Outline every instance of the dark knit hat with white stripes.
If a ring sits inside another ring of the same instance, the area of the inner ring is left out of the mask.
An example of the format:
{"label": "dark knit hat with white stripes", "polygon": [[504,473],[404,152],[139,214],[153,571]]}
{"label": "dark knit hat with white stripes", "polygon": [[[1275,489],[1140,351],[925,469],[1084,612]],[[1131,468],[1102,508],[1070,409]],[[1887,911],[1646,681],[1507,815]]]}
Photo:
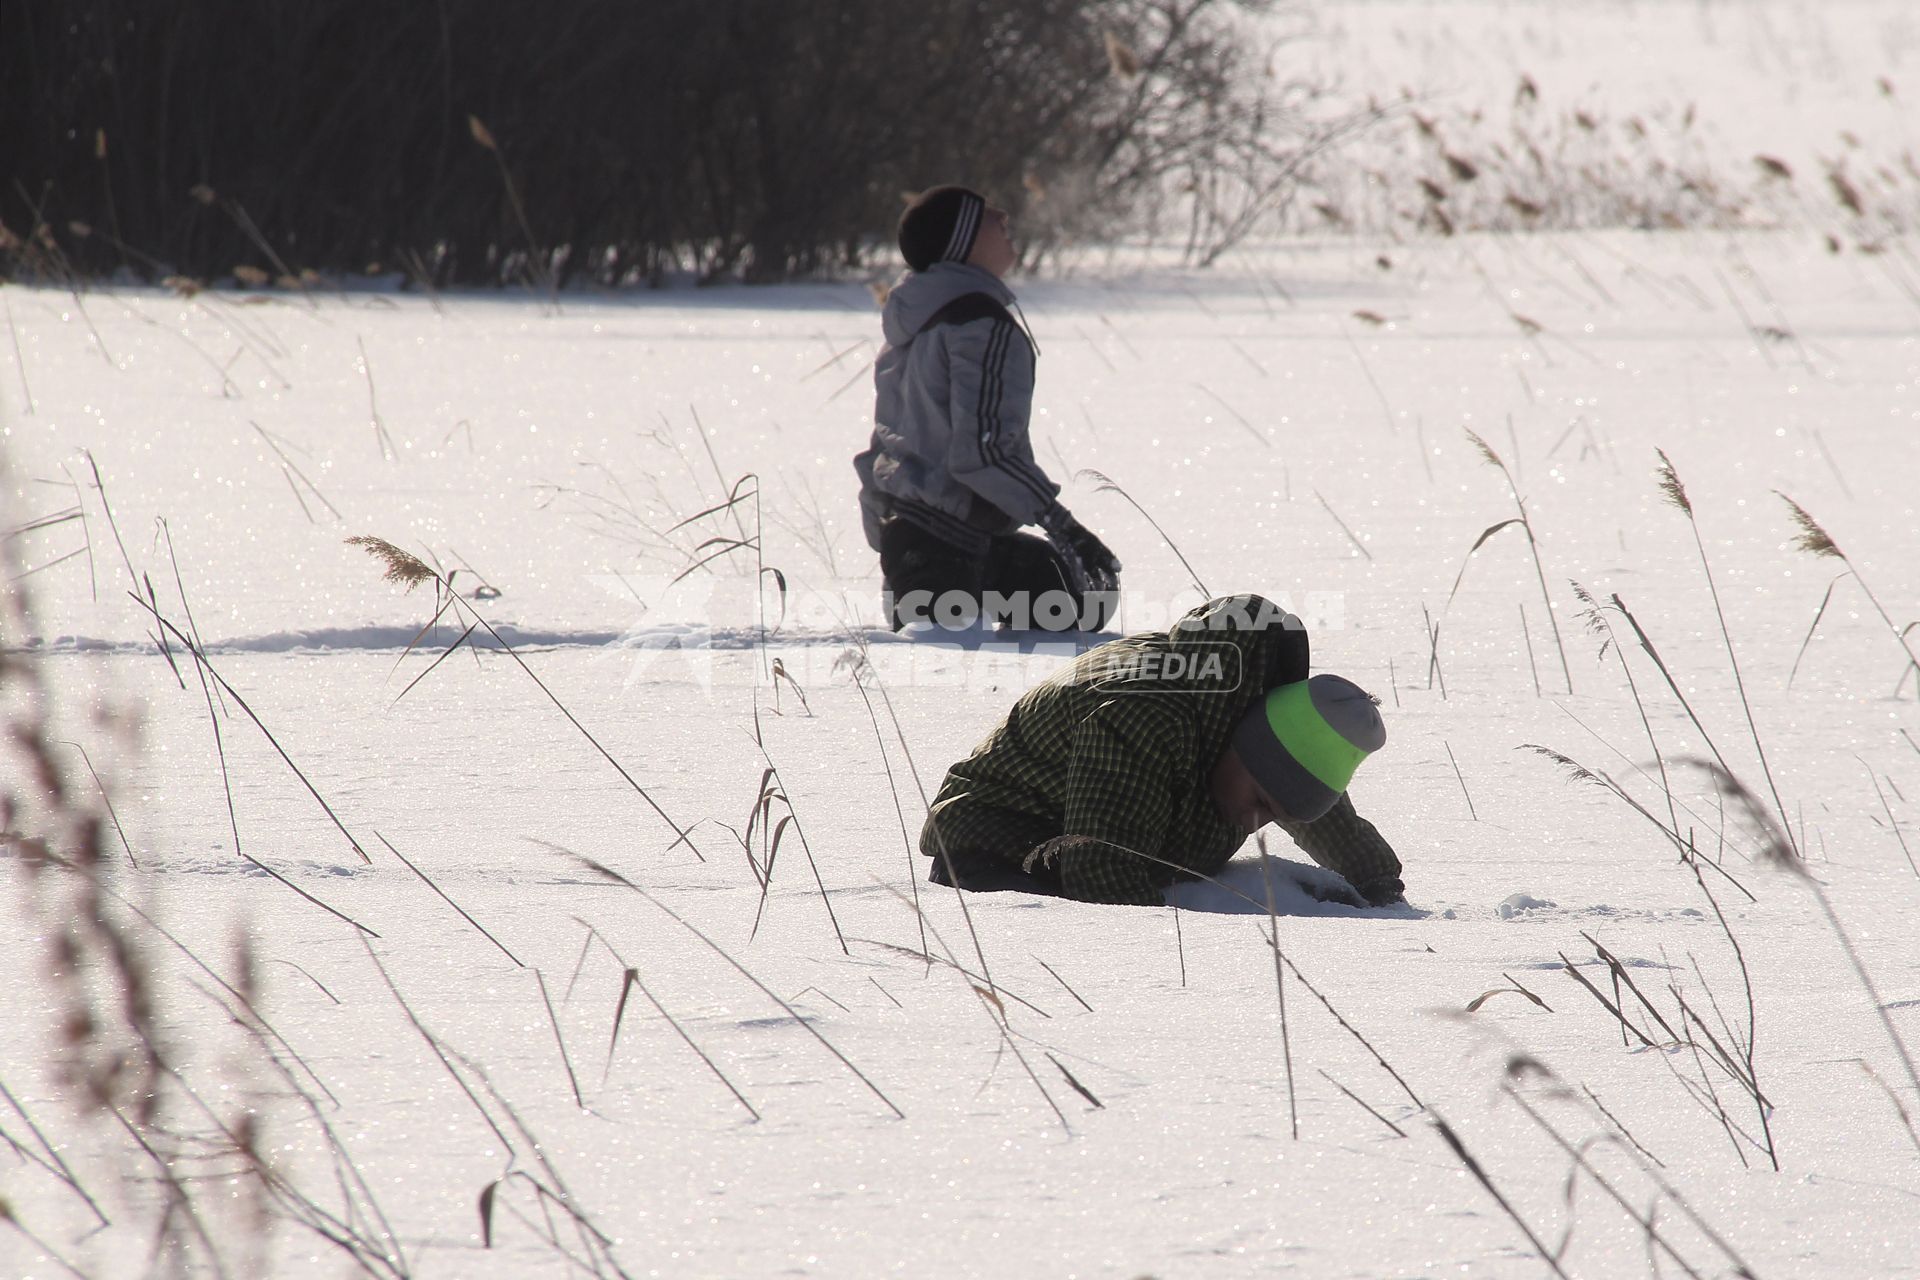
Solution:
{"label": "dark knit hat with white stripes", "polygon": [[898,224],[898,242],[907,264],[915,271],[924,271],[938,261],[965,262],[972,250],[986,207],[986,200],[972,189],[955,185],[944,185],[928,189],[912,199],[903,213]]}

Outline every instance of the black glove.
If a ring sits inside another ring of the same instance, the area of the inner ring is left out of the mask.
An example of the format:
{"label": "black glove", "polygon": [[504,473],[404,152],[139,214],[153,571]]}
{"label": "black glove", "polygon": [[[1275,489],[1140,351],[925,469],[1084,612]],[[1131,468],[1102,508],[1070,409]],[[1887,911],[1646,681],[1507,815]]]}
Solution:
{"label": "black glove", "polygon": [[1319,902],[1359,908],[1364,908],[1370,905],[1358,891],[1345,882],[1331,884],[1300,877],[1295,884],[1310,898]]}
{"label": "black glove", "polygon": [[1051,543],[1067,562],[1069,571],[1081,580],[1074,585],[1081,592],[1113,592],[1118,590],[1118,576],[1122,566],[1110,550],[1097,536],[1083,526],[1063,507],[1057,505],[1040,520]]}
{"label": "black glove", "polygon": [[1404,885],[1398,877],[1386,877],[1357,884],[1353,887],[1366,901],[1369,906],[1381,907],[1405,904]]}

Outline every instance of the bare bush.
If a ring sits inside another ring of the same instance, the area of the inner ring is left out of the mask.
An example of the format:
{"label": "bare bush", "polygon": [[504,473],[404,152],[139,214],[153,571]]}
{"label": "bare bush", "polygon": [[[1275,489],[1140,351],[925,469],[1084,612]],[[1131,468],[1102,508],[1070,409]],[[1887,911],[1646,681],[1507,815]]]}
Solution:
{"label": "bare bush", "polygon": [[403,6],[371,23],[347,0],[292,6],[221,1],[182,8],[113,0],[21,0],[0,10],[0,105],[20,181],[0,191],[0,262],[38,277],[115,271],[301,285],[307,273],[405,272],[425,285],[525,282],[544,292],[572,281],[623,283],[690,269],[704,279],[773,280],[861,263],[889,247],[902,192],[957,179],[987,190],[1045,242],[1109,227],[1168,194],[1190,220],[1189,245],[1200,258],[1245,234],[1288,197],[1299,159],[1351,125],[1310,122],[1311,85],[1269,82],[1272,0],[799,0],[655,0],[644,6],[598,0],[535,7],[495,0],[453,6]]}

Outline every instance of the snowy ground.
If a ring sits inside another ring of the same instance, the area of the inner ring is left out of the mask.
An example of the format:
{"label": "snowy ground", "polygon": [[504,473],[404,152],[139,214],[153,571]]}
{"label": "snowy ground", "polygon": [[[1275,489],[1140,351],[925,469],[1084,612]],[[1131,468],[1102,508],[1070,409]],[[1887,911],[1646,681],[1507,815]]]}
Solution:
{"label": "snowy ground", "polygon": [[[1840,582],[1803,657],[1800,648],[1841,563],[1800,552],[1782,490],[1817,517],[1900,626],[1919,616],[1920,265],[1909,242],[1833,255],[1813,230],[1732,236],[1688,232],[1297,243],[1253,251],[1210,273],[1084,264],[1071,281],[1016,283],[1043,351],[1035,438],[1056,478],[1097,467],[1154,516],[1210,592],[1262,591],[1308,617],[1317,661],[1376,690],[1391,734],[1354,796],[1405,858],[1412,909],[1361,912],[1277,888],[1285,1041],[1266,914],[1211,886],[1181,888],[1177,914],[999,895],[958,900],[923,888],[927,965],[904,844],[930,787],[1061,654],[930,647],[872,633],[878,573],[853,516],[850,456],[865,440],[876,315],[858,283],[564,301],[388,296],[2,292],[20,350],[0,363],[7,528],[80,504],[88,519],[14,537],[14,573],[82,553],[27,577],[59,738],[87,745],[139,866],[110,832],[111,883],[230,983],[245,940],[277,1056],[233,1027],[233,995],[119,905],[155,974],[175,1129],[254,1111],[286,1192],[264,1237],[247,1216],[246,1182],[190,1181],[232,1275],[344,1276],[348,1255],[289,1218],[295,1192],[392,1249],[392,1270],[424,1277],[567,1276],[586,1264],[631,1275],[1542,1276],[1550,1267],[1440,1135],[1442,1119],[1569,1275],[1920,1275],[1920,1088],[1904,1055],[1920,1047],[1920,881],[1905,854],[1920,793],[1920,717],[1898,644],[1856,580]],[[80,1116],[60,1083],[62,877],[33,873],[14,845],[1,860],[0,1080],[19,1104],[1,1111],[0,1199],[43,1246],[0,1221],[0,1275],[140,1275],[161,1218],[153,1169],[109,1115]],[[1699,884],[1658,830],[1670,811],[1619,655],[1585,630],[1570,580],[1632,609],[1728,764],[1773,808],[1686,516],[1660,499],[1656,447],[1687,485],[1760,736],[1809,879],[1761,864],[1762,835],[1683,760],[1709,748],[1619,615],[1609,613],[1672,780],[1679,828],[1722,865]],[[429,557],[705,856],[698,858],[508,656],[457,652],[396,701],[460,628],[401,653],[433,608],[343,539],[368,533]],[[1163,626],[1199,596],[1179,557],[1123,498],[1082,477],[1066,498],[1126,561],[1124,629]],[[199,681],[155,652],[128,565],[254,711],[372,860],[367,863],[233,702],[218,716],[234,818]],[[793,813],[764,903],[740,841],[770,757]],[[788,589],[761,597],[773,635],[757,645],[753,560],[736,552],[674,584],[706,538],[756,534]],[[1554,618],[1517,527],[1470,546],[1516,506],[1467,430],[1500,455],[1526,499]],[[1696,1050],[1623,993],[1642,1046],[1566,970],[1617,998],[1597,942]],[[1781,1170],[1770,1167],[1753,1101],[1709,1056],[1708,1031],[1756,1070]],[[1606,772],[1654,817],[1520,748],[1533,742]],[[613,1244],[597,1253],[519,1173],[557,1189]],[[226,1176],[234,1160],[183,1147],[176,1177]],[[751,473],[761,497],[675,530]],[[28,1115],[113,1226],[54,1174]],[[1264,898],[1252,845],[1227,881]],[[240,848],[374,938],[239,860]],[[874,669],[864,698],[846,658],[863,637]],[[1823,893],[1873,984],[1868,992],[1820,905]],[[645,893],[610,883],[561,849],[604,863]],[[1524,1107],[1582,1151],[1584,1173]]]}

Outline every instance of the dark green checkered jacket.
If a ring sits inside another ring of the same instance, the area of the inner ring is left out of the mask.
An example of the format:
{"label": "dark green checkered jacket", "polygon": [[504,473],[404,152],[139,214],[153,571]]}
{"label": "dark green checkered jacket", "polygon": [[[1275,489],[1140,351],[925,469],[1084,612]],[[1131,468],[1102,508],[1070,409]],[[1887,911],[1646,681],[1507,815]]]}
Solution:
{"label": "dark green checkered jacket", "polygon": [[[1207,780],[1239,717],[1272,687],[1308,677],[1309,639],[1300,621],[1255,595],[1219,598],[1195,609],[1168,631],[1136,634],[1092,649],[1020,698],[1005,719],[969,757],[950,768],[922,831],[921,853],[975,863],[986,857],[1019,868],[1037,847],[1059,836],[1086,837],[1048,845],[1043,874],[1056,877],[1065,896],[1088,901],[1157,904],[1181,871],[1216,875],[1245,838],[1212,804]],[[1345,798],[1316,822],[1280,824],[1309,855],[1368,893],[1399,877],[1400,863],[1390,846]]]}

